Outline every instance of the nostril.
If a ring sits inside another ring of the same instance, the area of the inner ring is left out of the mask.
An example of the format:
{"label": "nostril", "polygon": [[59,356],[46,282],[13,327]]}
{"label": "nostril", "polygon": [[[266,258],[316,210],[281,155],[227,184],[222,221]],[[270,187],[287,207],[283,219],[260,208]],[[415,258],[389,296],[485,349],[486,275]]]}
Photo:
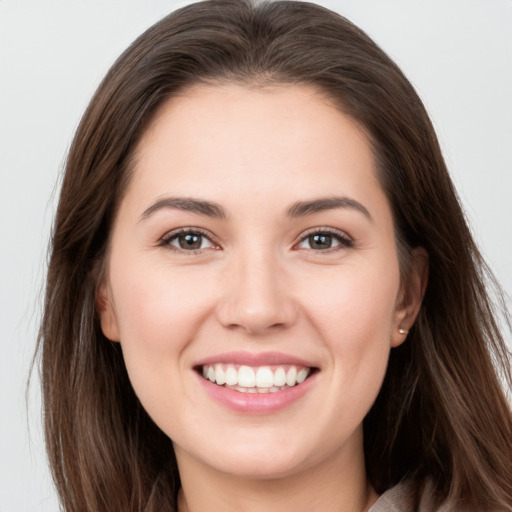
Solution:
{"label": "nostril", "polygon": [[217,316],[220,323],[226,328],[233,330],[241,330],[252,335],[256,335],[270,330],[274,331],[287,328],[294,323],[297,317],[296,309],[288,298],[283,298],[277,302],[272,301],[256,304],[248,299],[238,298],[236,296],[220,305],[217,310]]}

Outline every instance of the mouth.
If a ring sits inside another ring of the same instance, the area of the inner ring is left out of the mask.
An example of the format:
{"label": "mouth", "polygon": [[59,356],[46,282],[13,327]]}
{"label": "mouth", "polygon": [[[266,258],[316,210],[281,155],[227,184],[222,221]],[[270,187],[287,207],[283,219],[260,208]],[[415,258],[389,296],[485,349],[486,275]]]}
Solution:
{"label": "mouth", "polygon": [[300,386],[315,373],[319,370],[317,368],[298,365],[276,365],[254,366],[240,365],[228,363],[216,363],[200,365],[194,368],[200,376],[206,380],[218,386],[242,393],[262,394],[269,393],[276,393]]}

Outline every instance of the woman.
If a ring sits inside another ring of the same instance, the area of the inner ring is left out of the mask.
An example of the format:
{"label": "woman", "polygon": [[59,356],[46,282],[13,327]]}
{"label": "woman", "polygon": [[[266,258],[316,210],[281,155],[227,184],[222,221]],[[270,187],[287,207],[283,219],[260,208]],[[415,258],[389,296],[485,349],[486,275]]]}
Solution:
{"label": "woman", "polygon": [[56,219],[41,340],[47,445],[54,474],[65,510],[319,510],[512,510],[512,417],[497,375],[511,383],[510,364],[483,281],[489,274],[468,231],[429,119],[418,97],[397,67],[366,35],[343,18],[315,5],[297,2],[253,3],[238,0],[198,3],[173,13],[143,34],[114,64],[87,109],[70,151]]}

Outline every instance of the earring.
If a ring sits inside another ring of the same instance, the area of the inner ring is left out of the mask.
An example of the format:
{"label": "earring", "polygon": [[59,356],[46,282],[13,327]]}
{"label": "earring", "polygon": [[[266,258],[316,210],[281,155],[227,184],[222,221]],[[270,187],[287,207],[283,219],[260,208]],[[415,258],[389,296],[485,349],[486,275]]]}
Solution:
{"label": "earring", "polygon": [[408,334],[409,331],[405,329],[401,328],[398,329],[399,334],[404,335],[404,334]]}

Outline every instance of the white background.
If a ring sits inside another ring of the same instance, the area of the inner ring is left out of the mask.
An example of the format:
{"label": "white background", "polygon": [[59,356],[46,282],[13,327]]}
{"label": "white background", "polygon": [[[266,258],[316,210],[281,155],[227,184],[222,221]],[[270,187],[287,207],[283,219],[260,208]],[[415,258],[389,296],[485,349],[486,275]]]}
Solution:
{"label": "white background", "polygon": [[[37,374],[26,404],[25,390],[41,307],[41,285],[45,269],[47,240],[56,200],[55,187],[71,137],[90,96],[112,62],[137,35],[172,9],[188,2],[128,0],[59,0],[0,0],[0,387],[0,512],[56,511],[58,507],[48,472],[42,444]],[[512,286],[512,0],[330,0],[322,3],[345,15],[369,33],[400,65],[418,90],[433,118],[446,158],[473,229],[487,259],[510,295]]]}

